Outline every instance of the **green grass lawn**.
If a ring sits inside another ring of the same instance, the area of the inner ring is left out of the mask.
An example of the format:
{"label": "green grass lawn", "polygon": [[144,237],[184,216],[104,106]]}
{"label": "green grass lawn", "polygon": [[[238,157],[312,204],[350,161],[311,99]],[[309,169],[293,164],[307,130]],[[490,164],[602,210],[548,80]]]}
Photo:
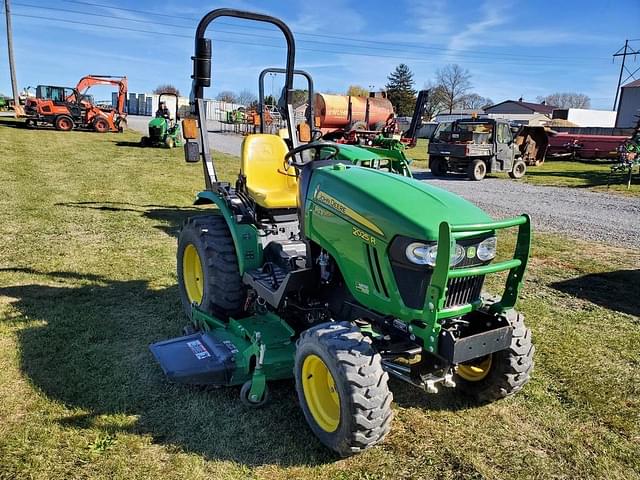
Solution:
{"label": "green grass lawn", "polygon": [[[532,184],[554,186],[561,186],[575,188],[587,188],[592,190],[636,196],[640,194],[640,172],[636,166],[633,174],[631,188],[627,190],[627,177],[620,174],[614,174],[611,178],[611,186],[607,187],[611,164],[607,162],[581,161],[565,161],[547,160],[544,164],[537,166],[529,166],[525,176],[521,181]],[[419,138],[416,147],[407,151],[407,156],[413,160],[412,166],[423,169],[428,168],[428,140]],[[508,174],[492,174],[491,176],[509,180]]]}
{"label": "green grass lawn", "polygon": [[528,183],[542,185],[562,186],[578,188],[587,188],[599,191],[605,191],[633,195],[640,195],[640,173],[636,167],[633,172],[631,188],[627,190],[627,176],[619,173],[615,174],[611,177],[611,185],[607,189],[607,183],[610,172],[611,163],[605,162],[583,161],[561,161],[547,160],[543,165],[529,168],[523,180]]}
{"label": "green grass lawn", "polygon": [[[240,405],[237,388],[213,389],[169,385],[147,349],[148,343],[177,335],[184,323],[176,285],[175,256],[177,229],[184,218],[195,211],[190,202],[203,183],[201,165],[184,164],[180,150],[142,149],[134,146],[140,135],[25,130],[0,120],[0,216],[0,366],[0,479],[254,479],[568,478],[640,478],[640,307],[638,296],[640,256],[636,250],[604,247],[541,234],[535,236],[533,257],[520,306],[534,332],[537,355],[533,380],[519,395],[490,405],[472,405],[448,390],[434,396],[393,380],[395,419],[391,433],[383,444],[351,459],[337,460],[312,436],[297,405],[292,381],[272,385],[272,402],[262,410],[247,410]],[[239,163],[232,157],[216,155],[221,176],[230,180]],[[503,252],[514,241],[511,235],[501,239]]]}

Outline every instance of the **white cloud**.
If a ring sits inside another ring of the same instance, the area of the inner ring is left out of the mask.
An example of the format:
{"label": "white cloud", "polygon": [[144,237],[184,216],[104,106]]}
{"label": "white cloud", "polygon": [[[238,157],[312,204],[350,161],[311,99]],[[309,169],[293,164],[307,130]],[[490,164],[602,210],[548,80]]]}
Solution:
{"label": "white cloud", "polygon": [[305,2],[299,5],[301,10],[293,20],[288,21],[289,26],[294,32],[313,33],[334,32],[344,29],[346,35],[361,32],[366,27],[366,20],[361,11],[366,11],[366,3],[360,4],[365,8],[353,8],[344,0],[324,0],[321,4],[314,2]]}
{"label": "white cloud", "polygon": [[508,14],[511,6],[510,3],[485,1],[481,9],[483,16],[479,19],[467,24],[461,32],[453,36],[448,45],[450,50],[466,50],[485,43],[485,36],[489,33],[493,32],[499,27],[510,22],[511,18]]}

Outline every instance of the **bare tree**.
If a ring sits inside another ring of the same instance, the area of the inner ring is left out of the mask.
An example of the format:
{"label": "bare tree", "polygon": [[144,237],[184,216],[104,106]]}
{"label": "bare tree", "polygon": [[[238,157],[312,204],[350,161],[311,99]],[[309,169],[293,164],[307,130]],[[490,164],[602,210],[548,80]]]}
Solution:
{"label": "bare tree", "polygon": [[247,106],[255,102],[256,102],[257,98],[255,94],[250,91],[246,89],[244,89],[239,92],[237,96],[237,103]]}
{"label": "bare tree", "polygon": [[237,103],[237,98],[234,92],[230,91],[226,90],[228,91],[222,91],[216,96],[216,100],[231,103]]}
{"label": "bare tree", "polygon": [[161,84],[153,90],[153,93],[158,95],[162,93],[172,93],[179,96],[180,92],[178,88],[171,84]]}
{"label": "bare tree", "polygon": [[369,91],[365,88],[361,86],[357,85],[350,85],[347,91],[346,95],[360,97],[368,97],[369,95]]}
{"label": "bare tree", "polygon": [[488,106],[493,105],[493,101],[489,98],[483,97],[476,93],[470,93],[462,97],[460,101],[461,107],[465,109],[481,109]]}
{"label": "bare tree", "polygon": [[543,97],[541,96],[537,97],[537,99],[540,103],[544,102],[548,105],[563,109],[574,108],[581,108],[586,109],[590,108],[590,97],[585,94],[570,92],[557,92]]}
{"label": "bare tree", "polygon": [[470,75],[469,71],[456,64],[449,64],[436,72],[436,79],[438,86],[442,88],[445,108],[451,113],[454,108],[458,107],[462,99],[471,88]]}
{"label": "bare tree", "polygon": [[431,120],[445,108],[445,98],[443,88],[431,81],[424,83],[424,89],[429,91],[426,107],[425,116],[427,121]]}

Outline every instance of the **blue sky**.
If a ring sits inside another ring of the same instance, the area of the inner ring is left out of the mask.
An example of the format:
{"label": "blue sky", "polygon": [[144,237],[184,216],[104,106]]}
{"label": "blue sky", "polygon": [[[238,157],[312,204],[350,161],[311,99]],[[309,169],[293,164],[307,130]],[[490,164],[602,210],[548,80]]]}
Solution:
{"label": "blue sky", "polygon": [[[190,0],[149,1],[103,0],[12,0],[14,39],[19,87],[41,84],[73,85],[85,74],[127,74],[130,92],[148,92],[160,83],[175,83],[186,95],[190,87],[192,37],[199,17],[217,7],[233,7],[271,14],[282,18],[294,31],[298,48],[296,66],[312,73],[318,91],[344,92],[350,83],[381,88],[396,65],[404,61],[413,70],[417,89],[434,78],[437,68],[455,62],[471,71],[474,91],[497,102],[510,98],[535,101],[536,96],[559,91],[577,91],[590,95],[593,108],[611,109],[620,63],[613,64],[611,54],[623,45],[625,38],[640,38],[640,4],[639,0],[597,1],[547,1],[483,0],[472,2],[448,0],[419,0],[369,1],[323,0],[319,2],[229,0],[222,3]],[[257,93],[257,76],[264,66],[284,66],[284,42],[271,27],[224,18],[210,32],[214,42],[213,84],[207,95],[212,97],[219,91],[248,89]],[[0,92],[10,93],[6,46],[2,29]],[[102,95],[96,91],[96,97],[109,98],[108,90]],[[640,58],[629,65],[640,67]]]}

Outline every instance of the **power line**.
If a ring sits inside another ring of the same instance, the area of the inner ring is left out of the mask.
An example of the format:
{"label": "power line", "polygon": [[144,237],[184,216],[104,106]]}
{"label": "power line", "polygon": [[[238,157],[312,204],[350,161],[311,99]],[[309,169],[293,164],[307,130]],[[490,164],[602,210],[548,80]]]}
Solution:
{"label": "power line", "polygon": [[[115,26],[56,18],[24,14],[13,14],[13,16],[29,18],[73,24],[98,28],[135,32],[137,33],[168,36],[180,38],[187,38],[192,39],[193,35],[185,35],[168,32],[161,32],[150,30],[145,30],[120,26]],[[340,51],[321,49],[316,49],[305,47],[300,47],[296,50],[363,57],[382,58],[388,58],[407,61],[405,60],[427,63],[432,63],[433,59],[426,59],[422,57],[411,57],[395,55],[372,54],[361,52]],[[245,42],[238,40],[233,40],[215,39],[216,42],[283,49],[286,48],[281,45],[277,45],[261,43]],[[527,65],[548,65],[548,63],[535,64],[530,62],[526,63],[513,61],[486,61],[466,60],[466,63],[477,64],[490,64],[494,65],[497,63],[504,64]],[[229,33],[242,35],[236,32],[230,32],[211,29],[220,33]]]}
{"label": "power line", "polygon": [[[42,7],[37,5],[22,3],[17,3],[17,5],[33,8],[58,11],[103,18],[108,18],[123,21],[128,21],[165,27],[175,27],[189,30],[193,30],[193,27],[168,23],[155,22],[144,20],[125,18],[109,15],[93,13],[77,12],[74,10],[46,7]],[[373,55],[360,52],[350,52],[343,50],[336,52],[306,48],[306,50],[330,53],[337,53],[349,55],[357,55],[387,58],[412,59],[418,61],[426,61],[422,58],[407,57],[402,53],[397,53],[399,56],[377,54]],[[398,49],[379,47],[372,47],[357,45],[349,45],[315,41],[313,40],[302,40],[302,42],[319,44],[323,46],[345,47],[379,51],[384,50],[396,53]],[[222,34],[265,38],[273,40],[280,38],[269,35],[262,35],[254,33],[249,34],[213,28],[211,30]],[[549,65],[549,61],[538,63],[526,60],[522,55],[510,62],[503,61],[499,63],[512,63],[516,65]],[[490,62],[480,62],[472,61],[465,59],[468,54],[460,53],[447,53],[441,52],[439,55],[462,57],[467,63],[496,63],[496,59],[492,57]],[[99,25],[91,24],[99,27],[108,28],[118,28],[123,30],[136,31],[140,33],[147,33],[149,32],[125,27],[120,27],[105,25]],[[165,32],[156,32],[166,35],[177,36],[181,38],[184,36],[173,33]],[[67,19],[54,19],[50,20],[73,23]],[[36,15],[19,14],[29,18],[37,18]],[[224,24],[236,27],[238,25],[230,24]],[[562,65],[567,65],[567,62],[562,62]],[[248,46],[254,44],[244,43]],[[77,2],[84,4],[88,2]],[[300,50],[305,50],[305,48],[300,48]]]}
{"label": "power line", "polygon": [[[602,60],[605,58],[597,57],[591,57],[532,55],[513,54],[502,52],[493,52],[477,50],[451,49],[447,47],[435,46],[405,42],[395,42],[370,40],[336,35],[299,32],[293,32],[297,36],[306,36],[335,39],[353,42],[360,42],[379,45],[390,45],[398,47],[405,47],[446,52],[448,55],[454,55],[450,52],[461,52],[460,57],[462,54],[483,55],[493,58],[497,55],[519,58],[523,57],[558,60],[563,59],[578,59],[591,60],[598,59]],[[159,16],[164,18],[167,14],[123,7],[116,7],[109,5],[79,0],[60,0],[64,2],[97,7],[107,9],[124,11],[146,15]],[[238,28],[273,31],[273,29],[265,26],[253,25],[241,25],[234,23],[219,21],[218,25],[232,26]],[[193,17],[173,17],[187,21],[199,21],[201,18]],[[129,20],[143,22],[139,20],[125,19],[118,17],[114,17],[121,20]],[[331,45],[344,46],[344,43]],[[313,43],[328,44],[323,42],[315,42]],[[304,40],[302,41],[313,42],[310,40]],[[185,28],[185,26],[180,26],[180,28]]]}
{"label": "power line", "polygon": [[[14,5],[33,8],[70,13],[81,15],[119,20],[145,24],[184,29],[192,31],[196,28],[193,26],[180,25],[173,23],[167,23],[136,19],[103,14],[79,12],[75,10],[59,8],[49,7],[25,3],[14,3]],[[371,47],[360,45],[347,45],[343,43],[337,43],[323,42],[303,39],[301,42],[317,44],[325,46],[331,46],[343,48],[346,47],[379,51],[380,50],[389,51],[398,53],[398,48]],[[435,53],[436,55],[451,56],[465,58],[469,56],[474,59],[477,55],[481,59],[485,58],[487,54],[480,52],[476,54],[472,53],[451,53],[445,51]],[[249,34],[213,28],[212,30],[221,33],[271,39],[275,40],[279,38],[271,35]],[[248,27],[218,21],[217,25],[227,25],[235,27]],[[504,54],[498,53],[491,56],[492,60],[497,55],[503,55],[512,56],[509,54]],[[523,59],[519,55],[517,59]],[[77,2],[84,4],[88,2]],[[128,11],[132,9],[124,9]],[[429,54],[434,56],[434,53]],[[554,59],[559,61],[559,58]]]}

